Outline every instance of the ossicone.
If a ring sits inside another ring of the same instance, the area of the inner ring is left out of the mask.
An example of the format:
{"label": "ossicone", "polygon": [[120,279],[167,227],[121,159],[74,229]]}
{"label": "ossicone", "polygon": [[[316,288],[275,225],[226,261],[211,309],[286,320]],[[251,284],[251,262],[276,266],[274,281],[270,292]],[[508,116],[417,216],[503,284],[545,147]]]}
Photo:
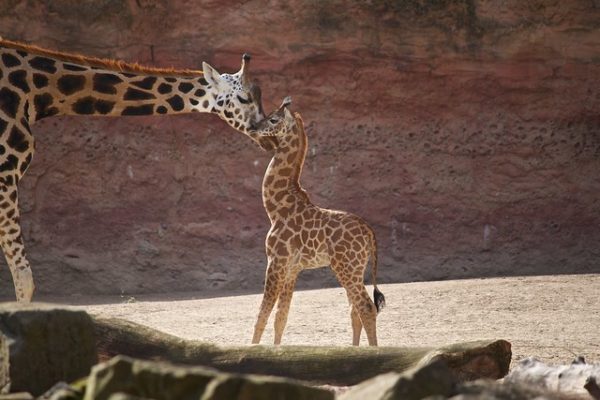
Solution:
{"label": "ossicone", "polygon": [[244,53],[242,57],[242,60],[240,72],[242,80],[242,83],[246,86],[250,84],[249,73],[249,71],[248,71],[251,58],[250,54],[246,53]]}
{"label": "ossicone", "polygon": [[290,96],[286,96],[283,100],[281,106],[280,104],[280,109],[288,107],[292,104],[292,97]]}

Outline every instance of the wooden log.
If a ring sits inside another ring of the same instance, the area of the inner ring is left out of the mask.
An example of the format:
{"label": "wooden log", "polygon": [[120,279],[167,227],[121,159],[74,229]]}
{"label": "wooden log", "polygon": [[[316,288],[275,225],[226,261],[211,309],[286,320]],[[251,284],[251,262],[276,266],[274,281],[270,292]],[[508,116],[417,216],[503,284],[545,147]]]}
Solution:
{"label": "wooden log", "polygon": [[482,378],[499,379],[507,374],[511,358],[511,344],[503,340],[464,343],[438,348],[294,346],[241,346],[223,347],[196,341],[187,341],[144,326],[123,320],[96,318],[95,325],[99,360],[104,360],[120,354],[143,359],[168,361],[174,363],[206,366],[227,372],[261,374],[294,378],[320,384],[339,385],[352,385],[386,372],[402,372],[416,366],[436,360],[445,360],[457,380],[464,381]]}

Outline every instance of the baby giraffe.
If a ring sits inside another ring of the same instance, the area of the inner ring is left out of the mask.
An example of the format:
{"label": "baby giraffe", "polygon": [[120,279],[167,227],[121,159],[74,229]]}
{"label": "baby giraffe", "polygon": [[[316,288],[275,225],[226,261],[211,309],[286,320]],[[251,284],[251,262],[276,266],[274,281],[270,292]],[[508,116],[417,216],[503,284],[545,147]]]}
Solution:
{"label": "baby giraffe", "polygon": [[[377,254],[375,235],[369,225],[358,216],[345,212],[321,208],[313,204],[305,190],[301,187],[299,181],[307,150],[307,138],[301,117],[298,113],[293,115],[288,109],[292,99],[286,97],[279,109],[257,124],[256,131],[257,136],[274,137],[278,143],[273,157],[265,173],[262,188],[263,203],[272,225],[266,237],[266,252],[268,260],[263,298],[255,328],[252,343],[259,343],[270,314],[276,302],[278,306],[275,319],[275,345],[280,344],[286,322],[296,280],[300,270],[330,266],[340,283],[345,289],[351,305],[351,316],[353,335],[353,345],[359,345],[361,329],[365,328],[369,345],[377,346],[376,317],[385,304],[385,298],[376,286]],[[364,284],[364,273],[370,257],[372,258],[372,282],[374,286],[374,302],[370,299]]]}

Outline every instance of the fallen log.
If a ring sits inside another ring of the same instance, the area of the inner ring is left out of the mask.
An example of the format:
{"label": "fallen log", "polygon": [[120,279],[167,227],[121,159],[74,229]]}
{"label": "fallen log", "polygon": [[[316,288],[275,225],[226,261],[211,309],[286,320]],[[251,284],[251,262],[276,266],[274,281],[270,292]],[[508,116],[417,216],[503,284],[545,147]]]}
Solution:
{"label": "fallen log", "polygon": [[99,360],[106,360],[119,354],[142,359],[168,361],[173,363],[208,366],[226,372],[259,374],[286,377],[322,384],[337,385],[353,385],[378,375],[389,372],[403,372],[413,367],[437,360],[444,360],[458,381],[466,381],[483,378],[498,379],[507,374],[511,358],[511,344],[505,340],[473,342],[435,348],[369,347],[280,346],[239,346],[223,347],[197,341],[187,341],[141,325],[118,319],[94,318]]}

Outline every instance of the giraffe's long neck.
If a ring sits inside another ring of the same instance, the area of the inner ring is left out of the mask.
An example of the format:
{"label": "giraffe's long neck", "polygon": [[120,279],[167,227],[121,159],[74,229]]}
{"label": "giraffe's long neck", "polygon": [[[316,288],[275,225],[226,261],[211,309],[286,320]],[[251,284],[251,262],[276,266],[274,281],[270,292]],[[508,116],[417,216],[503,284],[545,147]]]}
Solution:
{"label": "giraffe's long neck", "polygon": [[56,115],[104,115],[108,116],[137,115],[172,114],[195,112],[210,112],[214,104],[214,98],[208,85],[201,74],[195,77],[174,77],[127,73],[107,70],[88,69],[84,71],[66,71],[63,66],[61,73],[45,75],[34,72],[31,77],[35,86],[36,79],[49,83],[48,85],[34,88],[37,92],[33,95],[36,121],[47,116]]}
{"label": "giraffe's long neck", "polygon": [[310,204],[310,199],[308,195],[301,186],[299,181],[306,155],[307,149],[307,137],[304,128],[295,124],[292,134],[288,135],[283,139],[280,138],[280,143],[266,171],[263,181],[262,190],[263,204],[271,221],[281,218],[286,218],[289,214],[290,208],[296,207],[300,203]]}
{"label": "giraffe's long neck", "polygon": [[176,71],[147,68],[118,62],[71,56],[61,57],[59,53],[54,53],[47,51],[31,52],[10,42],[8,47],[0,48],[1,59],[4,77],[16,92],[11,89],[10,97],[25,104],[25,119],[31,124],[45,117],[56,115],[104,115],[109,116],[132,115],[171,114],[194,112],[211,112],[214,107],[216,90],[205,80],[201,71]]}

